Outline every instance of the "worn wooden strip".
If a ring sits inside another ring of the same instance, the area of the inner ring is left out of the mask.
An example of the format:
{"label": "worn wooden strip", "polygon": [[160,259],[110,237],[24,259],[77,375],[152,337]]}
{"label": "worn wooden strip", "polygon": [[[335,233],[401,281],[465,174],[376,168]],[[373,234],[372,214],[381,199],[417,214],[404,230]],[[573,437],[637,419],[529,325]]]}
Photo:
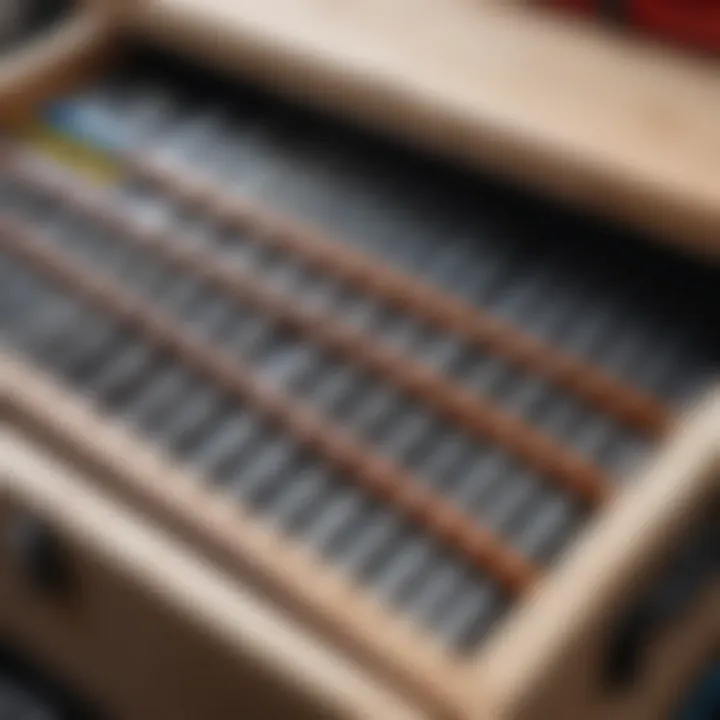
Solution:
{"label": "worn wooden strip", "polygon": [[406,696],[419,697],[429,712],[443,718],[458,718],[454,687],[461,661],[393,613],[306,546],[289,540],[279,529],[222,493],[208,492],[206,483],[188,468],[180,465],[130,429],[101,413],[91,400],[69,390],[22,356],[5,349],[0,354],[0,417],[85,472],[94,485],[171,532],[216,566],[248,586],[319,635],[332,639],[332,644],[384,678]]}
{"label": "worn wooden strip", "polygon": [[302,300],[272,290],[249,274],[229,269],[206,252],[165,233],[146,229],[96,194],[81,191],[71,185],[34,171],[18,161],[13,168],[19,180],[61,199],[90,218],[121,232],[124,241],[151,252],[163,260],[200,279],[207,281],[240,301],[249,303],[265,314],[299,332],[313,341],[374,373],[426,404],[479,442],[491,441],[518,456],[537,472],[556,481],[590,505],[601,504],[613,494],[612,485],[600,468],[485,399],[472,395],[434,370],[408,356],[385,347],[363,332],[342,324],[327,313],[302,307]]}
{"label": "worn wooden strip", "polygon": [[346,245],[326,238],[316,229],[305,226],[296,219],[287,219],[270,210],[223,191],[214,183],[201,179],[178,167],[166,168],[155,162],[135,155],[124,160],[129,168],[143,178],[154,183],[164,191],[215,216],[225,223],[251,233],[256,241],[296,255],[308,264],[360,290],[449,333],[454,334],[484,351],[489,350],[522,368],[547,379],[619,420],[651,436],[658,437],[666,433],[670,420],[670,411],[660,401],[584,361],[532,337],[516,327],[478,308],[473,307],[422,281],[396,270]]}
{"label": "worn wooden strip", "polygon": [[44,244],[40,233],[5,215],[0,215],[0,247],[22,259],[44,275],[141,334],[158,347],[173,353],[221,387],[224,391],[250,405],[262,416],[284,428],[303,445],[323,458],[336,470],[351,479],[372,495],[393,506],[412,521],[460,553],[481,570],[490,571],[509,592],[520,595],[538,579],[539,571],[507,545],[466,515],[425,487],[416,479],[387,459],[378,456],[340,431],[303,405],[297,403],[268,385],[249,368],[236,359],[219,352],[180,328],[171,320],[151,306],[137,299],[109,281],[81,269]]}

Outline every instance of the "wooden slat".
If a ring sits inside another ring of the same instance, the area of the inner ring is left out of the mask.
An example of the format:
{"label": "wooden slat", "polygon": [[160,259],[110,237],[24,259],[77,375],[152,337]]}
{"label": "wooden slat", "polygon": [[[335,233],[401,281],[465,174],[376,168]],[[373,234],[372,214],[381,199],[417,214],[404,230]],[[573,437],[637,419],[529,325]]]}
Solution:
{"label": "wooden slat", "polygon": [[386,609],[307,548],[291,542],[271,526],[222,493],[208,493],[204,482],[128,429],[100,414],[88,399],[68,391],[24,359],[5,350],[0,355],[0,417],[88,474],[87,480],[191,545],[192,550],[262,595],[269,602],[277,605],[343,652],[383,677],[405,697],[417,698],[430,713],[442,718],[459,718],[457,678],[462,663]]}
{"label": "wooden slat", "polygon": [[285,429],[300,443],[320,456],[328,465],[375,497],[384,502],[458,552],[481,571],[489,571],[511,594],[520,594],[534,584],[539,574],[536,567],[493,534],[389,460],[376,455],[309,409],[272,388],[240,360],[210,348],[204,341],[185,332],[166,316],[109,281],[81,269],[42,242],[40,233],[4,214],[0,214],[0,247],[22,259],[42,274],[111,316],[115,320],[139,332],[159,349],[169,351],[205,376],[229,395],[249,404],[263,417]]}
{"label": "wooden slat", "polygon": [[342,243],[325,238],[317,230],[305,226],[296,219],[288,220],[254,202],[250,203],[221,189],[217,184],[203,180],[179,167],[165,168],[146,158],[136,156],[125,160],[128,168],[172,195],[210,214],[225,224],[249,232],[254,241],[295,255],[310,266],[339,279],[363,293],[380,298],[391,306],[412,315],[434,327],[463,339],[483,352],[489,351],[506,359],[521,368],[543,377],[623,422],[651,436],[659,437],[664,434],[670,419],[670,411],[660,401],[593,366],[531,336],[514,326],[479,308],[470,306],[423,281],[398,271]]}
{"label": "wooden slat", "polygon": [[59,179],[44,176],[19,161],[11,163],[11,172],[15,179],[66,203],[92,220],[121,233],[124,241],[147,251],[196,278],[209,283],[241,302],[249,303],[264,314],[300,333],[312,341],[375,374],[428,406],[479,442],[493,442],[520,458],[541,475],[556,482],[593,507],[611,498],[613,486],[602,470],[573,451],[539,432],[523,421],[510,415],[491,402],[474,395],[410,356],[393,351],[365,333],[339,323],[329,314],[303,307],[302,298],[275,292],[249,274],[230,269],[208,253],[162,231],[154,232],[145,228],[108,201],[91,192]]}

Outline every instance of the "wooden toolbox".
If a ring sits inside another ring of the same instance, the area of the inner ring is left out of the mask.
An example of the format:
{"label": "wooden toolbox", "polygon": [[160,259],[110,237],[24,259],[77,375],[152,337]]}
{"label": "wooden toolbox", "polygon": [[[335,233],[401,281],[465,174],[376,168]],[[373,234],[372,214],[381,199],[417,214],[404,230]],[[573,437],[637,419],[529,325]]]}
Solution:
{"label": "wooden toolbox", "polygon": [[[408,0],[141,0],[87,1],[51,17],[0,56],[0,415],[0,638],[30,655],[105,716],[127,718],[326,717],[330,718],[669,718],[720,648],[720,288],[720,101],[716,60],[686,56],[512,3]],[[605,218],[586,220],[573,206]]]}

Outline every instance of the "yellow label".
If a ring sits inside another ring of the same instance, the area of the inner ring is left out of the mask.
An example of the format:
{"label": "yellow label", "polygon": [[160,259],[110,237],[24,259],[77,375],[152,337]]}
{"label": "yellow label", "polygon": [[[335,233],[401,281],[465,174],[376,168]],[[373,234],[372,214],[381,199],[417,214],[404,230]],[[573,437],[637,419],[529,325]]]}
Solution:
{"label": "yellow label", "polygon": [[59,163],[79,173],[96,182],[109,185],[118,183],[120,176],[120,165],[106,153],[91,147],[65,134],[40,123],[36,123],[20,133],[23,139],[36,151],[49,156]]}

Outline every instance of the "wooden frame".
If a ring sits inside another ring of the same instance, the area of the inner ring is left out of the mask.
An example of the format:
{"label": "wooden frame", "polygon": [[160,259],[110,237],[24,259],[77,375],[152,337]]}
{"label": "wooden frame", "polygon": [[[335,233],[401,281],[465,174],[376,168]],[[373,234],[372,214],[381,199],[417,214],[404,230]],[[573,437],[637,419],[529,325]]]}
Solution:
{"label": "wooden frame", "polygon": [[86,403],[64,391],[48,377],[7,354],[0,355],[0,376],[5,384],[0,395],[0,416],[13,426],[22,428],[43,444],[82,468],[90,479],[131,507],[170,529],[232,575],[242,579],[309,625],[313,630],[329,637],[336,648],[349,652],[358,661],[369,665],[382,676],[390,678],[396,686],[442,714],[449,714],[458,697],[457,668],[453,659],[357,590],[349,582],[306,551],[294,545],[244,511],[238,504],[202,490],[201,483],[118,427],[102,421]]}
{"label": "wooden frame", "polygon": [[608,640],[621,613],[648,586],[662,568],[664,560],[698,520],[701,512],[720,499],[720,390],[716,389],[680,424],[670,442],[651,461],[623,497],[600,518],[536,597],[513,619],[479,661],[477,669],[482,680],[477,692],[484,700],[493,696],[494,717],[566,717],[570,707],[578,718],[661,718],[673,704],[677,704],[696,670],[720,648],[720,577],[654,647],[652,664],[632,692],[613,692],[603,687],[601,667]]}
{"label": "wooden frame", "polygon": [[717,584],[662,638],[647,676],[633,692],[615,695],[600,684],[606,639],[613,628],[607,622],[631,604],[657,572],[657,559],[670,550],[700,509],[720,492],[720,396],[714,392],[680,427],[674,438],[643,473],[643,477],[602,516],[550,579],[516,613],[494,641],[475,659],[463,662],[445,655],[315,560],[235,508],[206,494],[193,480],[120,429],[102,420],[83,402],[64,391],[49,378],[6,355],[0,359],[5,386],[0,407],[5,421],[66,460],[92,484],[168,530],[252,591],[262,593],[340,653],[362,663],[376,679],[384,678],[410,702],[421,703],[433,717],[462,717],[468,714],[500,718],[564,717],[582,711],[586,717],[654,718],[676,702],[697,668],[716,651],[720,636]]}
{"label": "wooden frame", "polygon": [[[480,656],[463,661],[447,654],[316,559],[227,502],[210,496],[199,483],[38,371],[4,351],[0,356],[0,417],[8,427],[1,441],[2,495],[47,517],[77,553],[87,552],[91,582],[105,565],[123,579],[106,582],[126,589],[135,616],[159,617],[148,596],[159,594],[186,649],[177,655],[202,652],[219,674],[183,703],[202,717],[208,697],[242,703],[229,689],[236,674],[258,683],[258,702],[285,701],[264,687],[286,687],[287,706],[336,717],[486,717],[519,720],[543,717],[656,718],[670,707],[694,671],[720,643],[719,588],[715,587],[658,644],[649,673],[632,692],[613,696],[597,682],[609,623],[656,575],[656,558],[671,547],[705,501],[720,491],[720,399],[713,392],[692,413],[630,491],[623,493],[573,548],[559,568],[517,612]],[[699,250],[720,257],[720,168],[716,166],[720,135],[712,120],[720,109],[710,61],[674,58],[591,30],[568,30],[524,10],[458,0],[443,5],[448,23],[429,2],[421,23],[406,25],[402,37],[388,30],[409,13],[407,1],[347,0],[341,11],[317,0],[273,0],[264,4],[235,0],[147,0],[143,2],[86,2],[66,26],[16,54],[0,75],[0,117],[12,118],[48,95],[93,74],[115,43],[112,37],[117,24],[250,77],[471,162],[498,169]],[[101,696],[130,717],[163,717],[164,710],[142,708],[134,691],[102,677],[114,675],[112,663],[93,666],[98,647],[70,647],[66,636],[45,644],[41,636],[56,637],[55,616],[29,613],[20,594],[11,619],[24,638],[85,688],[97,682]],[[575,57],[593,78],[607,105],[596,119],[570,96],[567,84],[549,80]],[[546,51],[548,63],[537,80],[542,93],[524,78],[515,50],[525,62]],[[648,136],[645,102],[669,125],[660,134]],[[670,113],[663,90],[677,91],[688,104]],[[140,547],[147,541],[168,561],[161,574],[150,570],[163,565]],[[245,674],[249,657],[259,658],[261,682]],[[123,550],[110,529],[130,533],[132,552]],[[213,589],[188,600],[189,579]],[[622,86],[603,72],[624,62]],[[426,48],[454,46],[457,54],[433,56]],[[315,669],[301,675],[292,669],[312,658]],[[640,92],[626,108],[611,101]],[[0,625],[9,633],[12,623],[0,611]],[[177,678],[191,669],[168,664]],[[256,612],[267,620],[254,628]]]}
{"label": "wooden frame", "polygon": [[638,228],[687,251],[716,259],[720,257],[720,150],[718,60],[690,56],[643,41],[525,7],[524,3],[489,0],[449,0],[441,4],[411,0],[344,0],[340,6],[320,0],[137,0],[83,0],[79,14],[68,25],[17,54],[0,76],[0,118],[8,112],[8,96],[19,106],[68,85],[91,56],[97,60],[119,29],[160,42],[298,98],[423,145],[463,163],[498,172],[537,189]]}
{"label": "wooden frame", "polygon": [[[55,668],[101,707],[113,708],[113,716],[129,718],[214,717],[226,716],[369,717],[418,718],[422,714],[361,670],[341,658],[330,646],[300,629],[245,588],[240,587],[190,551],[182,551],[161,532],[143,523],[86,482],[82,474],[10,427],[0,433],[0,525],[3,541],[0,551],[0,581],[3,593],[0,605],[0,630],[54,664]],[[73,579],[66,593],[59,597],[38,592],[26,582],[22,564],[7,536],[18,513],[30,513],[51,527]]]}
{"label": "wooden frame", "polygon": [[720,149],[718,61],[688,56],[581,23],[575,23],[520,3],[491,0],[447,0],[440,2],[409,0],[345,0],[339,4],[315,0],[152,0],[128,9],[125,22],[135,31],[291,95],[422,144],[466,164],[480,166],[647,231],[688,250],[720,258]]}

